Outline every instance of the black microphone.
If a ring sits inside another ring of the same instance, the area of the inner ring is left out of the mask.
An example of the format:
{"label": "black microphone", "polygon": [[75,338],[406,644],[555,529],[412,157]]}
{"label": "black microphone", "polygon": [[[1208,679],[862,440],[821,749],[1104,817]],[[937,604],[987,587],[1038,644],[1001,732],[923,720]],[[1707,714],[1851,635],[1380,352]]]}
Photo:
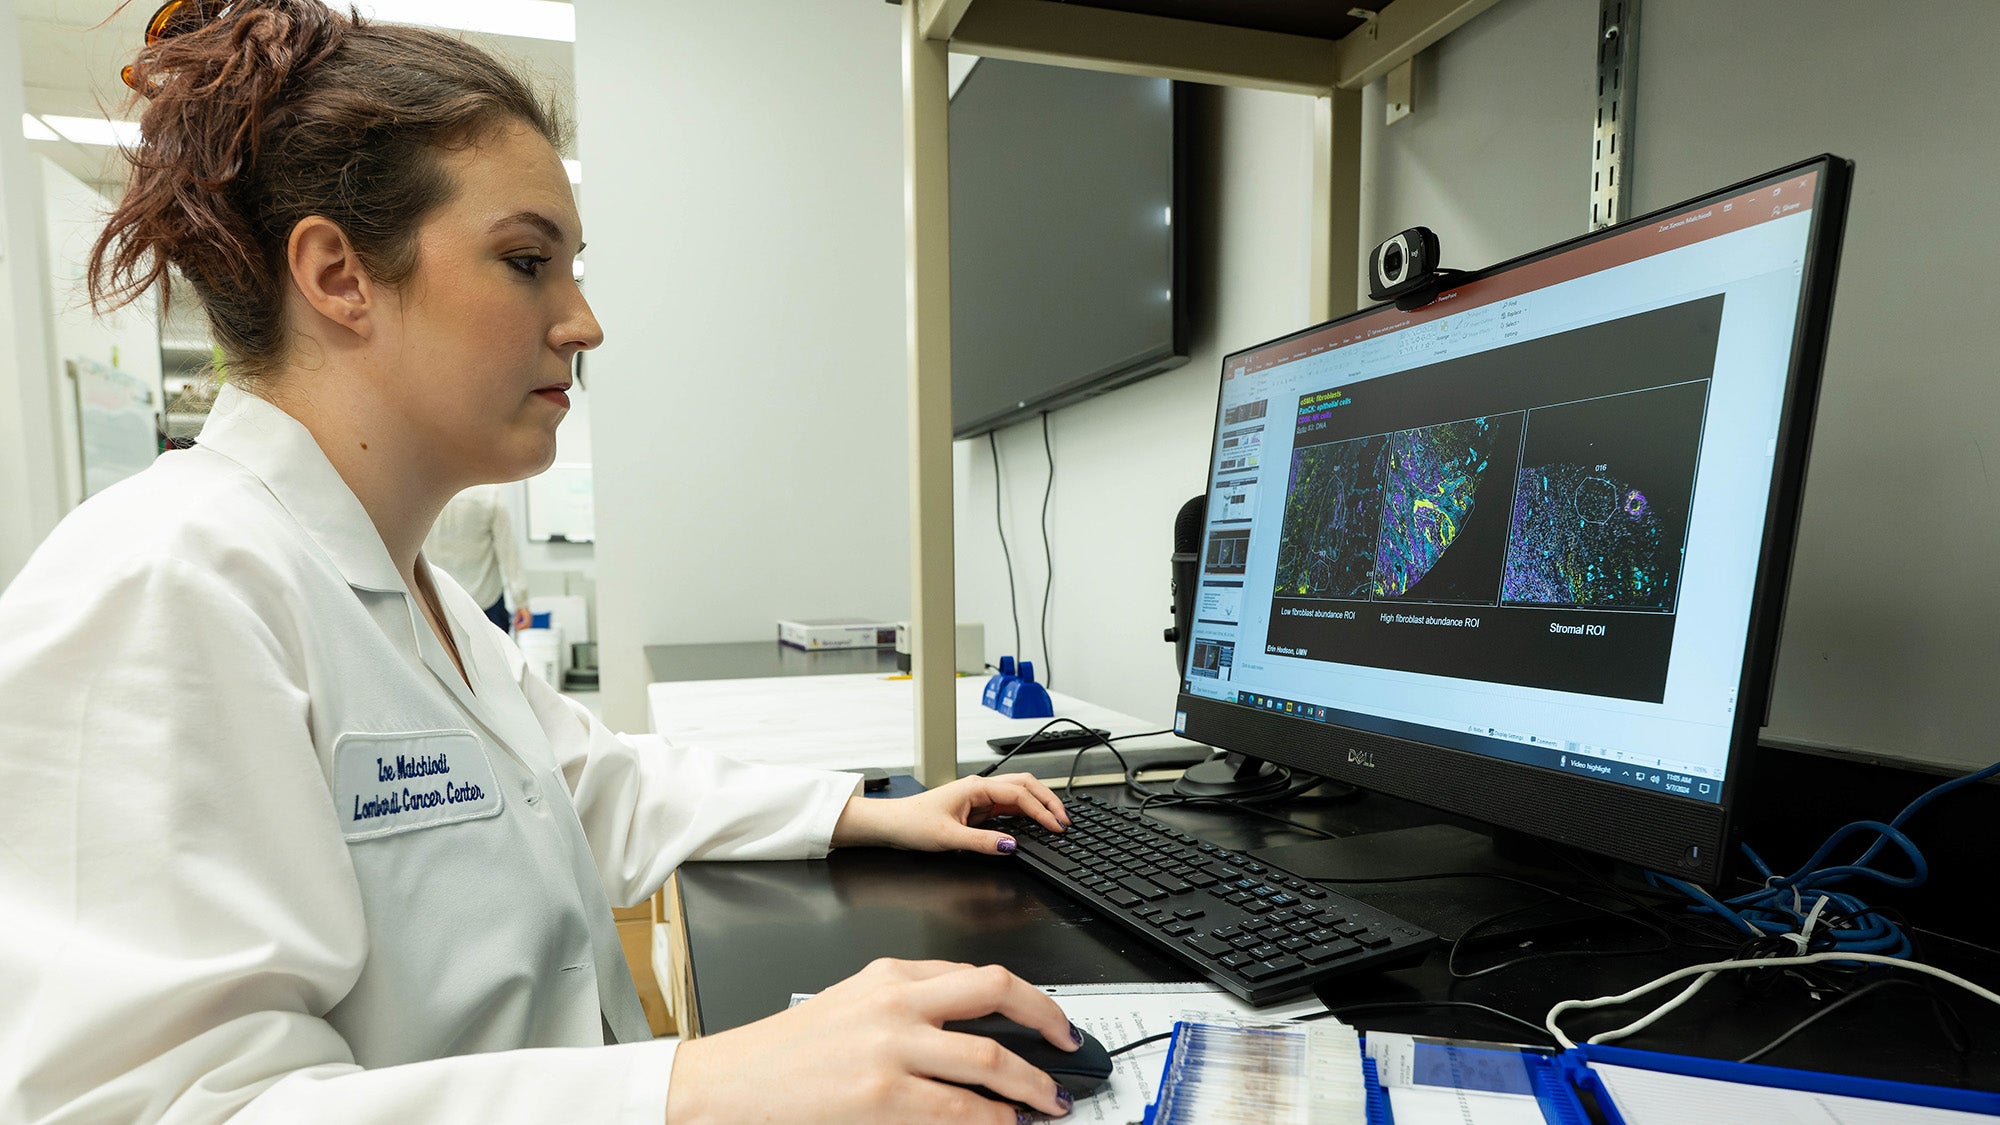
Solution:
{"label": "black microphone", "polygon": [[1174,625],[1165,631],[1164,639],[1175,645],[1177,678],[1185,678],[1201,563],[1200,554],[1206,516],[1206,493],[1193,497],[1181,506],[1174,522],[1174,551],[1172,555],[1171,594]]}

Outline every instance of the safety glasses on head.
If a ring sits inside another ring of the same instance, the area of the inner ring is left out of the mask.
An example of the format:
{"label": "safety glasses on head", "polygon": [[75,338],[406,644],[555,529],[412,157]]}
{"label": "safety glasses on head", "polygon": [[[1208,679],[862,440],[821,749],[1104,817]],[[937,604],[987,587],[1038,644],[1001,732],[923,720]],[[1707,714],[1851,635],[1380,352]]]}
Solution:
{"label": "safety glasses on head", "polygon": [[[168,0],[153,15],[148,22],[145,34],[145,47],[150,48],[162,41],[197,30],[220,18],[234,6],[234,0]],[[122,67],[121,77],[125,84],[136,92],[149,97],[156,91],[158,81],[150,81],[144,86],[140,85],[138,67],[151,62],[150,54],[142,54],[140,62]]]}

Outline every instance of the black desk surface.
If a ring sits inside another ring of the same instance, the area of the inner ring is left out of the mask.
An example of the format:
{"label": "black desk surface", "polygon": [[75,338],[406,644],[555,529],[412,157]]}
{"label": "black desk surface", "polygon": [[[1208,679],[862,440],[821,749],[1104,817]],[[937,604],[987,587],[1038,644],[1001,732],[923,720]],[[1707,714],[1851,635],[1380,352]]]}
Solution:
{"label": "black desk surface", "polygon": [[879,648],[807,651],[783,645],[774,640],[765,641],[701,644],[648,645],[643,648],[654,682],[667,682],[770,677],[774,676],[891,673],[897,671],[895,650]]}
{"label": "black desk surface", "polygon": [[[817,992],[882,956],[999,963],[1040,984],[1192,979],[1192,973],[1007,858],[862,850],[838,852],[821,861],[687,864],[680,869],[679,882],[699,1029],[708,1034],[779,1012],[794,992]],[[2000,1090],[2000,1008],[1940,981],[1933,988],[1965,1019],[1972,1050],[1962,1056],[1951,1048],[1929,1003],[1915,987],[1884,987],[1820,1021],[1759,1062],[1916,1082]],[[1412,969],[1336,979],[1321,990],[1329,1006],[1452,998],[1489,1004],[1538,1025],[1555,1002],[1619,993],[1678,967],[1727,955],[1684,946],[1665,953],[1544,958],[1466,981],[1451,979],[1442,947]],[[1738,971],[1715,980],[1696,1000],[1621,1045],[1719,1058],[1747,1055],[1824,1006],[1793,985],[1760,996]],[[1234,810],[1171,808],[1148,813],[1200,838],[1238,851],[1307,843],[1314,837]],[[1308,797],[1281,810],[1289,818],[1343,834],[1399,827],[1435,816],[1380,796],[1349,803]],[[1654,942],[1629,922],[1607,919],[1536,934],[1511,947],[1463,954],[1461,968],[1475,968],[1540,948],[1623,949]],[[1357,1027],[1526,1042],[1526,1030],[1462,1009],[1349,1015]],[[1673,995],[1666,989],[1636,1006],[1569,1015],[1563,1026],[1575,1039],[1626,1023]],[[1930,947],[1923,958],[1990,987],[1999,972],[1975,951]],[[1472,892],[1475,880],[1396,884],[1401,894],[1437,897]],[[1398,902],[1349,886],[1348,892],[1398,910]],[[1093,791],[1103,799],[1130,803],[1114,788]]]}

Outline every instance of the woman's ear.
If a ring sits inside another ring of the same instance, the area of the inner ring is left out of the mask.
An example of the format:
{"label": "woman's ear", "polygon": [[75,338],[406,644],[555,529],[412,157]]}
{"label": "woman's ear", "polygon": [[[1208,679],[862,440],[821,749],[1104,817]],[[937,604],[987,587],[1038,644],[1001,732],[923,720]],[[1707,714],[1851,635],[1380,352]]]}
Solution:
{"label": "woman's ear", "polygon": [[287,245],[288,266],[293,284],[308,308],[329,324],[367,340],[374,332],[373,314],[380,310],[383,291],[366,272],[344,230],[326,217],[314,215],[301,220],[292,228]]}

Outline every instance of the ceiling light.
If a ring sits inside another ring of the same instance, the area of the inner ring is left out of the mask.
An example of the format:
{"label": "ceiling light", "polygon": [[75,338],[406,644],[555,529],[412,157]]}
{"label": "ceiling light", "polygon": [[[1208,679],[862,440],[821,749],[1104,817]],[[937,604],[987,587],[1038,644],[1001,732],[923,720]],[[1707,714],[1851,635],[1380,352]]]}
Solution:
{"label": "ceiling light", "polygon": [[562,163],[566,171],[569,181],[573,184],[580,184],[582,180],[581,163],[577,160],[564,159]]}
{"label": "ceiling light", "polygon": [[574,5],[550,0],[355,0],[354,5],[366,19],[520,37],[575,42]]}
{"label": "ceiling light", "polygon": [[141,139],[140,125],[135,122],[118,121],[102,118],[42,115],[41,120],[63,138],[75,143],[92,145],[130,147],[138,146]]}
{"label": "ceiling light", "polygon": [[30,140],[53,141],[60,140],[59,136],[44,123],[32,114],[24,113],[22,117],[23,136]]}

